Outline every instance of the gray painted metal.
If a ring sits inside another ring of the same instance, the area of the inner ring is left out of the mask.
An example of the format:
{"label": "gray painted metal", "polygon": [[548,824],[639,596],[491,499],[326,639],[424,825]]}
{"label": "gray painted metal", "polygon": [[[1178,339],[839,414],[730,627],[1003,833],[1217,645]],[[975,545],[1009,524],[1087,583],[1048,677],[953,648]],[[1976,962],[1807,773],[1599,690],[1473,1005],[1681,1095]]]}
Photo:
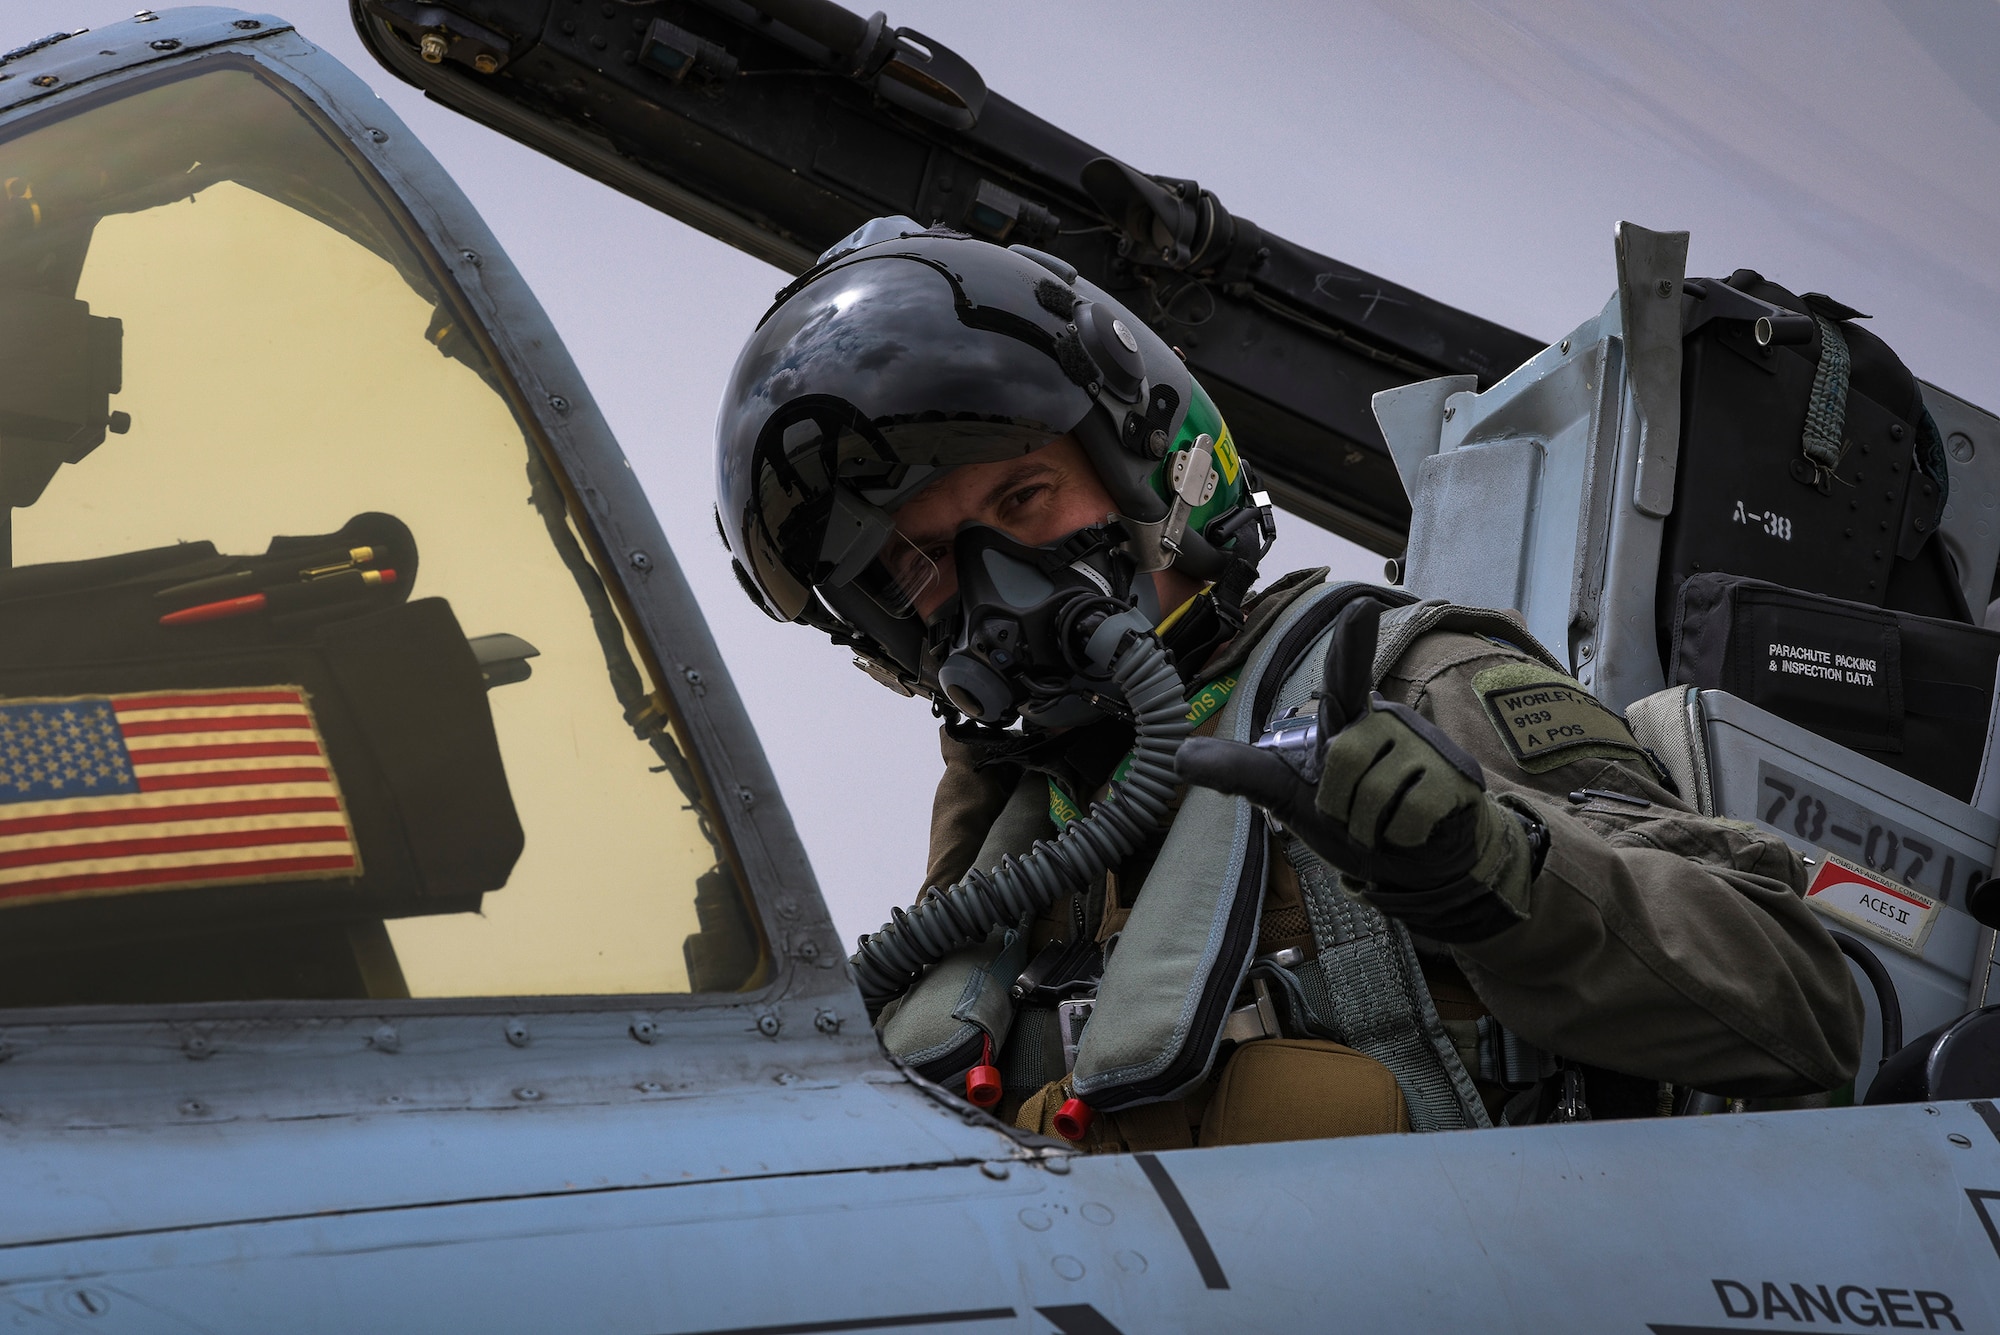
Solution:
{"label": "gray painted metal", "polygon": [[[1913,1039],[1981,1003],[1994,943],[1964,908],[1967,888],[1991,871],[2000,841],[2000,821],[1882,764],[1721,691],[1699,691],[1716,815],[1755,822],[1780,835],[1807,857],[1820,858],[1830,851],[1872,867],[1945,903],[1919,957],[1870,942],[1896,985],[1907,1037]],[[1881,1054],[1879,1013],[1872,987],[1856,969],[1856,980],[1869,1010],[1856,1097],[1864,1096]]]}
{"label": "gray painted metal", "polygon": [[1655,233],[1622,221],[1615,231],[1619,294],[1629,376],[1640,425],[1640,439],[1633,500],[1640,512],[1659,518],[1671,513],[1677,473],[1682,334],[1681,294],[1689,237],[1687,232]]}
{"label": "gray painted metal", "polygon": [[[1423,598],[1487,594],[1475,602],[1519,609],[1537,637],[1567,657],[1580,681],[1620,707],[1663,686],[1653,650],[1652,615],[1660,523],[1633,504],[1640,434],[1631,396],[1619,299],[1615,295],[1605,309],[1482,394],[1448,378],[1377,395],[1377,417],[1414,487],[1412,535],[1405,585]],[[1537,464],[1533,488],[1514,487],[1512,509],[1475,486],[1453,486],[1450,480],[1479,465],[1451,457],[1503,447],[1518,449],[1532,443]],[[1426,451],[1425,428],[1436,431]]]}
{"label": "gray painted metal", "polygon": [[[1519,524],[1519,516],[1535,513],[1546,450],[1533,438],[1515,437],[1434,454],[1418,464],[1407,562],[1427,597],[1441,597],[1472,607],[1514,607],[1522,601],[1531,567],[1532,528]],[[1453,560],[1470,543],[1485,552],[1485,559],[1476,564]]]}
{"label": "gray painted metal", "polygon": [[[793,273],[856,226],[881,213],[903,214],[1057,252],[1089,278],[1150,311],[1120,253],[1157,254],[1147,228],[1127,234],[1123,209],[1096,200],[1082,179],[1098,150],[991,91],[971,124],[910,112],[926,102],[898,94],[908,55],[882,70],[898,30],[827,0],[660,0],[635,30],[630,6],[587,4],[566,13],[546,0],[489,0],[437,7],[408,0],[348,0],[355,29],[376,60],[442,104]],[[1293,511],[1388,554],[1404,546],[1405,497],[1364,408],[1369,394],[1418,374],[1469,373],[1488,384],[1531,352],[1535,342],[1283,240],[1201,193],[1187,196],[1185,220],[1214,216],[1198,261],[1179,246],[1161,278],[1185,262],[1206,273],[1200,310],[1157,311],[1160,333],[1180,346],[1237,431],[1258,439],[1258,467],[1272,494]],[[655,18],[722,46],[755,80],[673,80],[642,56],[646,24]],[[457,56],[426,64],[415,43],[463,29],[507,46],[503,68],[484,76]],[[970,63],[926,37],[904,33],[943,62],[924,76],[969,89],[980,82]]]}
{"label": "gray painted metal", "polygon": [[1454,394],[1477,391],[1477,378],[1469,375],[1439,377],[1379,392],[1370,402],[1406,491],[1415,495],[1420,464],[1437,453],[1447,400]]}
{"label": "gray painted metal", "polygon": [[[648,1108],[577,1107],[559,1116],[407,1114],[232,1134],[100,1135],[101,1165],[7,1155],[10,1199],[23,1180],[102,1184],[115,1169],[146,1174],[115,1226],[68,1237],[17,1229],[0,1252],[0,1310],[29,1330],[375,1332],[688,1332],[915,1328],[1030,1331],[1295,1330],[1341,1328],[1635,1331],[1742,1326],[1742,1286],[1756,1303],[1765,1282],[1847,1294],[1857,1311],[1930,1293],[1971,1331],[1993,1327],[2000,1268],[1987,1225],[2000,1184],[2000,1141],[1974,1107],[1960,1104],[1438,1134],[1070,1160],[1032,1158],[993,1133],[966,1128],[905,1084],[740,1092]],[[802,1172],[798,1162],[846,1140],[848,1161]],[[147,1205],[181,1200],[184,1217],[167,1225]]]}
{"label": "gray painted metal", "polygon": [[[194,53],[230,43],[242,50],[248,41],[263,41],[291,31],[291,24],[277,16],[212,6],[183,8],[147,21],[143,18],[102,29],[52,34],[34,49],[23,48],[0,68],[0,114],[41,102],[64,103],[78,86],[115,74],[185,60]],[[77,40],[87,32],[92,40]]]}
{"label": "gray painted metal", "polygon": [[[507,98],[488,92],[475,79],[452,80],[447,97],[440,99],[478,121],[493,126],[578,171],[601,181],[783,270],[798,273],[810,267],[823,247],[810,246],[771,230],[746,226],[731,212],[667,176],[645,170],[603,140],[575,130],[562,123],[528,113]],[[436,78],[416,53],[395,42],[370,43],[370,49],[392,71],[435,98],[439,93],[427,87]],[[360,0],[352,1],[364,42],[370,37]]]}
{"label": "gray painted metal", "polygon": [[[0,1038],[0,1327],[30,1332],[605,1332],[609,1335],[898,1329],[1129,1332],[1184,1329],[1398,1329],[1609,1330],[1792,1329],[1766,1308],[1817,1296],[1916,1329],[1990,1329],[2000,1318],[2000,1112],[1972,1103],[1471,1132],[1084,1159],[1009,1129],[886,1061],[875,1043],[769,772],[657,524],[551,328],[500,249],[435,163],[357,80],[277,22],[209,8],[101,30],[81,53],[58,45],[0,68],[0,134],[159,61],[251,60],[303,90],[359,160],[391,186],[497,342],[523,411],[547,433],[597,540],[624,584],[704,766],[732,803],[725,815],[780,965],[764,991],[733,996],[215,1005],[6,1013]],[[1545,451],[1522,568],[1541,619],[1603,609],[1622,576],[1608,518],[1633,495],[1623,401],[1616,307],[1525,370],[1514,409],[1457,392],[1450,450]],[[56,83],[23,95],[16,84],[57,70]],[[1967,826],[1990,847],[1996,821]]]}

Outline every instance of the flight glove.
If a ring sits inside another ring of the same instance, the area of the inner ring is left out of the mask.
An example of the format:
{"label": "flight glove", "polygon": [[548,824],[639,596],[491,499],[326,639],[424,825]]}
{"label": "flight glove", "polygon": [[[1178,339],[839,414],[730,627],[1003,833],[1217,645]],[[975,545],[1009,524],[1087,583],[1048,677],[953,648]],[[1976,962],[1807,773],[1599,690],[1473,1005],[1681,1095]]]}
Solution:
{"label": "flight glove", "polygon": [[1349,604],[1335,621],[1315,725],[1276,729],[1256,746],[1209,738],[1189,738],[1178,751],[1176,766],[1182,780],[1250,799],[1346,877],[1370,904],[1432,939],[1464,944],[1489,938],[1526,916],[1527,892],[1547,832],[1530,813],[1503,803],[1487,792],[1481,767],[1467,752],[1421,715],[1372,692],[1372,668],[1382,604],[1365,596]]}

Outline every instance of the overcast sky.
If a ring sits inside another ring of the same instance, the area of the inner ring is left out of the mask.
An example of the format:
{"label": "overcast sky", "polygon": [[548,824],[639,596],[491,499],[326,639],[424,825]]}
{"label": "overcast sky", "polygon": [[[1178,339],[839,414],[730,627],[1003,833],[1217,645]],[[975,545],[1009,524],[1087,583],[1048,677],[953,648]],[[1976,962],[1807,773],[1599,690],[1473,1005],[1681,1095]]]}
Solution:
{"label": "overcast sky", "polygon": [[[1689,272],[1715,275],[1748,266],[1795,290],[1822,290],[1863,311],[1920,376],[1992,408],[2000,401],[2000,2],[1973,0],[1622,3],[1617,0],[1235,0],[887,0],[891,23],[916,28],[971,59],[994,89],[1141,170],[1200,179],[1235,211],[1297,242],[1549,341],[1596,312],[1612,289],[1611,230],[1618,219],[1693,232]],[[761,733],[843,936],[869,930],[920,887],[931,788],[941,767],[927,708],[876,687],[805,629],[768,622],[737,591],[710,521],[714,404],[736,349],[784,278],[776,271],[431,104],[373,64],[351,33],[345,0],[282,0],[269,6],[366,78],[456,177],[541,297],[652,497]],[[0,45],[129,16],[134,0],[4,0]],[[1294,520],[1285,524],[1272,569],[1332,562],[1345,575],[1374,578],[1381,560]]]}

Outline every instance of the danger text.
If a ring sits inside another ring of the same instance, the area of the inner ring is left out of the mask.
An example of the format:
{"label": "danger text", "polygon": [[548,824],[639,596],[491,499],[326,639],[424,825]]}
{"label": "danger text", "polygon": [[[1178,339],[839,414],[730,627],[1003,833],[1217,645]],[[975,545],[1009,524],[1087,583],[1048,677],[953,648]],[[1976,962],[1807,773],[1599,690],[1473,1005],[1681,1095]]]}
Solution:
{"label": "danger text", "polygon": [[1961,1331],[1965,1329],[1955,1312],[1953,1300],[1942,1291],[1863,1286],[1739,1281],[1731,1279],[1715,1279],[1711,1281],[1726,1316],[1734,1320],[1788,1320],[1796,1323]]}

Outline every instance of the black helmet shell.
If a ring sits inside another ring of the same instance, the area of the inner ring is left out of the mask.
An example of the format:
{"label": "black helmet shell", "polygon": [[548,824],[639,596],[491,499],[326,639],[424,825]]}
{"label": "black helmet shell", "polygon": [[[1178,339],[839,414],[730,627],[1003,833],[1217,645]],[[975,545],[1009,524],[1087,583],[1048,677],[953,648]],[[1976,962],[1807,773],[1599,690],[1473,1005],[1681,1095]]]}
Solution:
{"label": "black helmet shell", "polygon": [[[1129,310],[1057,258],[888,217],[869,223],[780,293],[737,359],[717,418],[717,518],[745,589],[772,617],[816,625],[852,647],[877,678],[941,699],[932,630],[881,587],[895,509],[952,466],[1015,458],[1074,433],[1112,497],[1141,571],[1194,562],[1197,577],[1213,578],[1221,560],[1194,530],[1171,549],[1161,540],[1171,514],[1161,460],[1205,404],[1204,428],[1221,440],[1227,435],[1178,355]],[[1223,446],[1232,492],[1217,504],[1235,504],[1235,459]]]}
{"label": "black helmet shell", "polygon": [[[1089,367],[1064,307],[1075,300],[1047,269],[997,246],[962,238],[916,235],[850,252],[795,284],[766,316],[736,362],[718,421],[718,503],[726,538],[769,613],[795,620],[810,601],[810,589],[874,554],[855,545],[881,542],[856,515],[890,511],[946,467],[1020,456],[1074,429],[1092,408]],[[1038,282],[1062,290],[1037,299]]]}

